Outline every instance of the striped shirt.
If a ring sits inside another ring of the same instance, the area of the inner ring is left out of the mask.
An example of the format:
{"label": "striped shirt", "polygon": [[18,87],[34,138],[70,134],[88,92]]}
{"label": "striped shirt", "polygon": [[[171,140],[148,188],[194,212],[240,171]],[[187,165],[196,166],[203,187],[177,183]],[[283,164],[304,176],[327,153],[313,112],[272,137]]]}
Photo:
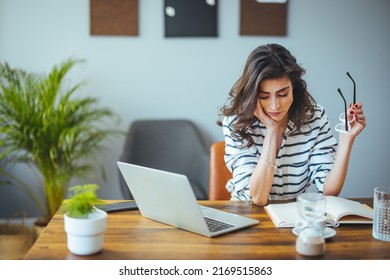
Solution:
{"label": "striped shirt", "polygon": [[[317,104],[313,117],[306,123],[302,127],[302,132],[293,136],[288,136],[283,138],[281,147],[275,160],[276,167],[271,190],[270,189],[269,200],[282,200],[295,198],[301,193],[305,192],[311,185],[315,185],[319,192],[323,192],[323,185],[326,176],[332,168],[337,148],[337,143],[331,132],[327,116],[324,109]],[[259,160],[262,150],[263,143],[266,132],[266,127],[255,117],[249,129],[249,133],[255,144],[248,148],[242,148],[242,143],[234,137],[234,133],[232,129],[232,124],[237,120],[236,116],[224,117],[223,124],[223,130],[225,141],[225,161],[228,168],[232,173],[233,177],[228,182],[226,186],[227,190],[231,193],[231,200],[251,200],[249,189],[249,184],[250,178]],[[289,134],[294,124],[290,121],[287,126],[285,135]],[[248,140],[244,140],[245,145]]]}

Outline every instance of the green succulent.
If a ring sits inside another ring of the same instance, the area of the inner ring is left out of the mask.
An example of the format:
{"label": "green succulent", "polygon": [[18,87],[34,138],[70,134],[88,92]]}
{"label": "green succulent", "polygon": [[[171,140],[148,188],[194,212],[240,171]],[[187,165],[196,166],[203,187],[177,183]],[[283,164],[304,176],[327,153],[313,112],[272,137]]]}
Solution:
{"label": "green succulent", "polygon": [[88,184],[86,185],[77,185],[68,189],[73,192],[73,196],[68,200],[64,206],[64,210],[69,217],[78,218],[85,218],[88,214],[92,212],[95,205],[101,205],[105,203],[101,199],[96,196],[96,191],[99,187],[95,184]]}

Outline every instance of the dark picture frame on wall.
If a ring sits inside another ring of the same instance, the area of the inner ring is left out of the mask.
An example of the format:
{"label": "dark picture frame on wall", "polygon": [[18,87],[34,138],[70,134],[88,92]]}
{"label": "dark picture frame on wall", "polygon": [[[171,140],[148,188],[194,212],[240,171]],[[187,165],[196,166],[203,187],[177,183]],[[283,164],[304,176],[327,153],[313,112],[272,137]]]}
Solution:
{"label": "dark picture frame on wall", "polygon": [[164,0],[164,9],[165,31],[165,37],[218,37],[217,26],[217,12],[218,0]]}

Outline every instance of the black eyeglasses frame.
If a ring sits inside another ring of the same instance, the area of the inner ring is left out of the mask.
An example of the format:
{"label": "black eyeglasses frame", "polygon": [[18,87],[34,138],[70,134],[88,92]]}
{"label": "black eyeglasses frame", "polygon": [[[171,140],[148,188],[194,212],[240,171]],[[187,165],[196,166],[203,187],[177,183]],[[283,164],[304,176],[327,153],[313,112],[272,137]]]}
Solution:
{"label": "black eyeglasses frame", "polygon": [[[347,132],[349,130],[348,125],[347,108],[347,103],[345,98],[340,89],[339,87],[338,90],[338,91],[344,102],[344,106],[345,122],[345,128]],[[346,72],[346,74],[352,81],[354,86],[353,95],[353,104],[356,104],[356,84],[353,78],[352,77],[349,72]]]}

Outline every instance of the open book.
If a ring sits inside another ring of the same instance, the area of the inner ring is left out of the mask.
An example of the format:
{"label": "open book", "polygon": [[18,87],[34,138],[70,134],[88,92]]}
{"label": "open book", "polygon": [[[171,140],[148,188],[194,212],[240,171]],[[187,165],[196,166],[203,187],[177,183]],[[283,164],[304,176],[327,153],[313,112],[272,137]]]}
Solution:
{"label": "open book", "polygon": [[[361,203],[344,198],[332,196],[326,196],[326,219],[327,225],[333,226],[337,226],[340,224],[368,224],[372,223],[373,215],[373,209],[366,205]],[[297,206],[297,202],[289,202],[291,203],[275,204],[270,204],[264,207],[276,227],[294,227],[296,221],[302,220],[299,214]]]}

